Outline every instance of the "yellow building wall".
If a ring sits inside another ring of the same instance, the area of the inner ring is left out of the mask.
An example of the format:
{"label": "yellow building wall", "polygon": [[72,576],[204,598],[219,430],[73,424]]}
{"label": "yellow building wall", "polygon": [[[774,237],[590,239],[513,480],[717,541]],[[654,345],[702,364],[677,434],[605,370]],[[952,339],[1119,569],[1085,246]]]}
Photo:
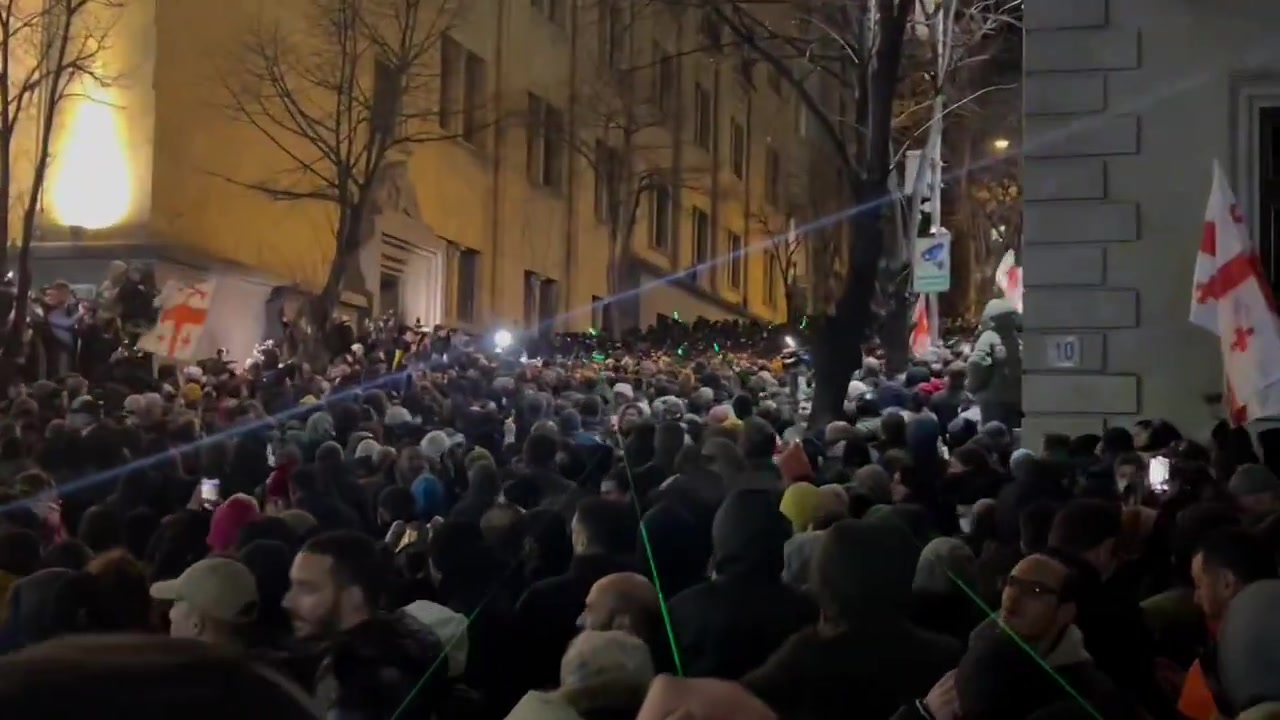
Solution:
{"label": "yellow building wall", "polygon": [[[116,237],[120,228],[145,229],[146,235],[194,256],[241,266],[274,280],[314,290],[321,287],[333,252],[336,212],[322,202],[279,202],[233,183],[277,180],[295,164],[257,129],[237,119],[226,88],[241,70],[245,42],[270,22],[301,38],[314,31],[314,20],[305,13],[315,0],[163,0],[127,0],[108,61],[122,79],[108,89],[127,167],[112,175],[101,149],[89,157],[107,170],[90,176],[100,185],[114,181],[126,207],[100,235]],[[451,139],[414,146],[408,163],[424,221],[443,239],[479,253],[476,323],[519,325],[524,316],[526,271],[558,282],[557,327],[566,331],[592,326],[591,300],[607,297],[608,230],[594,216],[594,168],[578,147],[565,147],[563,187],[538,188],[528,181],[526,115],[529,93],[540,95],[573,119],[582,116],[583,88],[599,81],[601,21],[592,2],[565,2],[571,15],[557,26],[526,2],[463,2],[449,35],[485,62],[490,127],[476,147]],[[742,51],[700,52],[699,14],[638,2],[627,39],[630,63],[653,66],[656,44],[680,54],[678,118],[643,138],[647,154],[662,166],[681,161],[672,253],[653,250],[650,199],[639,205],[630,253],[669,274],[682,273],[693,265],[692,208],[699,205],[713,215],[712,257],[718,260],[703,290],[728,304],[769,320],[784,319],[784,302],[765,302],[766,234],[760,217],[780,227],[783,209],[764,203],[764,147],[780,147],[786,177],[806,178],[811,146],[796,137],[791,101],[766,87],[763,64],[757,64],[752,86],[743,83],[737,61]],[[692,143],[694,79],[715,90],[713,151],[707,152]],[[731,116],[748,124],[748,177],[733,177],[729,157]],[[729,287],[726,231],[741,233],[748,250],[742,291]],[[307,152],[307,143],[285,140],[288,151]],[[644,71],[637,82],[653,82]]]}

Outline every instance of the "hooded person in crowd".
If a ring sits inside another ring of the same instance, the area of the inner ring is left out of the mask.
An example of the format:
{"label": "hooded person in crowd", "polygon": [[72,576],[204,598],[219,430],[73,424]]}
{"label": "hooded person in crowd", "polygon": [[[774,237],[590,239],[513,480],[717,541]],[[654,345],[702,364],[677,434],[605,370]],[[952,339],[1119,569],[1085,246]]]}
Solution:
{"label": "hooded person in crowd", "polygon": [[742,682],[782,717],[825,717],[846,713],[858,717],[887,717],[903,703],[929,689],[935,678],[955,665],[964,649],[960,642],[916,628],[909,619],[910,597],[917,551],[908,532],[898,526],[846,519],[826,532],[814,560],[812,583],[819,608],[819,623],[792,635],[764,664],[747,675]]}
{"label": "hooded person in crowd", "polygon": [[712,578],[681,593],[670,601],[670,614],[686,675],[736,679],[761,664],[785,639],[816,619],[816,608],[797,591],[782,583],[783,547],[791,532],[789,521],[778,509],[775,494],[765,490],[740,490],[730,494],[716,514],[712,529]]}

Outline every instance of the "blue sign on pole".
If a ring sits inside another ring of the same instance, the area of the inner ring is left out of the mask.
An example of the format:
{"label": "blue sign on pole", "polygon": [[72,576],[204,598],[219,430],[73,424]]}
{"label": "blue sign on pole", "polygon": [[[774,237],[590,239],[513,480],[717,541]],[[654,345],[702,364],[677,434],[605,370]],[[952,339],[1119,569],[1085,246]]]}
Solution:
{"label": "blue sign on pole", "polygon": [[912,267],[912,283],[913,291],[919,293],[940,293],[948,291],[951,285],[951,237],[949,232],[941,228],[936,234],[915,238],[913,246]]}

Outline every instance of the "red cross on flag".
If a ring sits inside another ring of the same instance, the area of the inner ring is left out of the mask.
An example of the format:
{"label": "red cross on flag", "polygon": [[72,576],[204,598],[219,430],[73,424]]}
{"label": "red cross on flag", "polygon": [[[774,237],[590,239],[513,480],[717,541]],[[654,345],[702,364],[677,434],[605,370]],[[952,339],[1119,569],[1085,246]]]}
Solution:
{"label": "red cross on flag", "polygon": [[1023,293],[1022,272],[1021,268],[1016,262],[1015,252],[1011,249],[1006,252],[996,270],[995,277],[996,284],[1003,294],[1014,306],[1020,314],[1023,310]]}
{"label": "red cross on flag", "polygon": [[203,357],[200,345],[216,284],[213,279],[195,283],[170,283],[157,300],[160,310],[156,325],[137,341],[137,348],[162,357],[187,360]]}
{"label": "red cross on flag", "polygon": [[910,337],[911,352],[917,357],[921,357],[927,354],[931,345],[931,336],[927,303],[925,294],[921,292],[918,296],[913,315],[913,325]]}
{"label": "red cross on flag", "polygon": [[1231,421],[1240,424],[1261,417],[1280,414],[1280,387],[1274,387],[1280,379],[1280,322],[1270,287],[1264,277],[1260,261],[1233,193],[1219,164],[1215,161],[1212,187],[1206,211],[1202,237],[1195,267],[1189,321],[1219,336],[1226,384],[1225,396]]}

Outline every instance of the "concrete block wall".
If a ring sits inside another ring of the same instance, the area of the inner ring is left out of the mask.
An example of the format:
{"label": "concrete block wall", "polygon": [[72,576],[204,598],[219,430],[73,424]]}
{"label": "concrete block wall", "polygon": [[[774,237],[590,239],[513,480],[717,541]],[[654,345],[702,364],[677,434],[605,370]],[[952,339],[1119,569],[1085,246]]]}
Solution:
{"label": "concrete block wall", "polygon": [[[1232,0],[1229,13],[1217,4],[1198,0],[1025,0],[1023,189],[1024,203],[1024,443],[1037,448],[1045,432],[1100,432],[1110,424],[1128,426],[1139,417],[1166,418],[1192,436],[1205,437],[1219,410],[1205,405],[1205,395],[1222,389],[1222,371],[1216,339],[1187,321],[1193,270],[1214,161],[1222,163],[1256,231],[1257,214],[1252,207],[1257,192],[1249,170],[1257,164],[1257,130],[1249,115],[1253,103],[1280,107],[1280,52],[1275,51],[1274,33],[1280,26],[1280,3],[1275,0]],[[1076,361],[1064,368],[1049,355],[1063,335],[1076,339]]]}
{"label": "concrete block wall", "polygon": [[[1108,356],[1108,341],[1113,331],[1140,327],[1139,288],[1114,285],[1108,275],[1108,254],[1117,245],[1140,240],[1139,203],[1110,195],[1106,176],[1114,161],[1141,152],[1142,119],[1138,115],[1109,112],[1108,76],[1141,68],[1140,33],[1134,29],[1111,26],[1107,0],[1027,0],[1025,5],[1024,110],[1024,224],[1025,312],[1023,401],[1025,413],[1024,443],[1036,448],[1045,432],[1102,432],[1109,416],[1133,416],[1141,413],[1141,379],[1134,373],[1119,372]],[[1060,369],[1051,359],[1052,343],[1062,334],[1078,339],[1078,361],[1072,368]]]}

